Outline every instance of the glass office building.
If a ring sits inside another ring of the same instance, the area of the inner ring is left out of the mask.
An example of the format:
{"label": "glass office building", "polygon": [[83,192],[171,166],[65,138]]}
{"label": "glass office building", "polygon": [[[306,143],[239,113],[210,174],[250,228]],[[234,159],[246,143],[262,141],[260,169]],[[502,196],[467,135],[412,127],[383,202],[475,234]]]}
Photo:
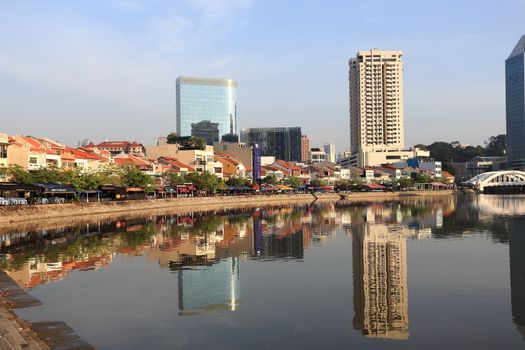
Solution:
{"label": "glass office building", "polygon": [[301,162],[301,127],[277,127],[275,128],[253,128],[243,129],[241,133],[241,141],[250,145],[259,144],[263,156],[274,156],[278,159],[288,161],[292,161]]}
{"label": "glass office building", "polygon": [[523,35],[505,62],[506,108],[507,149],[508,167],[512,169],[525,169],[525,73],[525,62],[524,58],[525,48],[525,35]]}
{"label": "glass office building", "polygon": [[217,79],[186,77],[178,77],[176,83],[176,120],[177,134],[180,136],[191,136],[191,125],[204,121],[210,121],[214,123],[218,123],[219,132],[220,136],[231,133],[237,134],[237,83],[229,79]]}

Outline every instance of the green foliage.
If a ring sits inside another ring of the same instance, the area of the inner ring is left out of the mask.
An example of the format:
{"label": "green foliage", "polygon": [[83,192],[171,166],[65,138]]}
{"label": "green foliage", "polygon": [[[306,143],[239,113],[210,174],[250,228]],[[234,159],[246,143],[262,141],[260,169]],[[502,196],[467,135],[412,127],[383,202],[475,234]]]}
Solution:
{"label": "green foliage", "polygon": [[486,150],[485,155],[488,156],[504,156],[506,152],[506,136],[505,134],[501,134],[499,135],[494,137],[494,136],[491,137],[485,142],[486,146]]}
{"label": "green foliage", "polygon": [[319,180],[315,179],[317,180],[312,180],[310,181],[310,185],[315,187],[326,186],[328,184],[326,180]]}
{"label": "green foliage", "polygon": [[140,187],[147,189],[153,187],[154,181],[152,177],[142,172],[139,167],[135,166],[127,166],[123,168],[122,175],[122,184],[127,186]]}
{"label": "green foliage", "polygon": [[199,190],[203,190],[209,193],[214,193],[218,191],[218,190],[222,190],[226,189],[224,181],[215,175],[208,172],[201,172],[203,173],[193,172],[195,173],[190,173],[185,176],[185,180],[194,184]]}
{"label": "green foliage", "polygon": [[297,188],[303,185],[302,181],[300,178],[291,176],[293,177],[288,177],[282,180],[281,182],[282,184],[293,188]]}
{"label": "green foliage", "polygon": [[398,183],[401,188],[410,188],[414,186],[415,182],[415,180],[411,178],[407,177],[403,177],[398,180]]}
{"label": "green foliage", "polygon": [[263,184],[272,185],[274,185],[278,183],[276,176],[273,174],[269,174],[263,178],[262,181]]}
{"label": "green foliage", "polygon": [[181,185],[185,183],[186,181],[184,175],[175,172],[169,171],[171,172],[166,173],[164,177],[164,180],[167,185],[173,187],[177,185]]}
{"label": "green foliage", "polygon": [[433,179],[432,178],[430,175],[424,173],[420,173],[416,175],[414,179],[416,183],[428,183],[432,182]]}
{"label": "green foliage", "polygon": [[178,144],[184,149],[193,149],[204,150],[206,143],[205,139],[192,136],[178,136],[174,133],[170,133],[167,137],[167,144]]}
{"label": "green foliage", "polygon": [[22,184],[31,184],[35,182],[32,175],[21,167],[17,165],[13,166],[12,166],[7,169],[7,175],[10,181],[14,181],[14,182]]}
{"label": "green foliage", "polygon": [[491,136],[485,143],[485,147],[481,146],[470,146],[462,147],[460,142],[454,141],[449,143],[445,142],[435,142],[427,146],[423,145],[416,145],[416,147],[430,151],[430,156],[439,161],[444,163],[457,162],[466,162],[476,156],[504,156],[506,149],[506,135],[503,134],[495,136]]}
{"label": "green foliage", "polygon": [[247,179],[243,179],[238,177],[232,176],[226,182],[226,184],[227,186],[240,187],[244,186],[249,185],[249,181]]}

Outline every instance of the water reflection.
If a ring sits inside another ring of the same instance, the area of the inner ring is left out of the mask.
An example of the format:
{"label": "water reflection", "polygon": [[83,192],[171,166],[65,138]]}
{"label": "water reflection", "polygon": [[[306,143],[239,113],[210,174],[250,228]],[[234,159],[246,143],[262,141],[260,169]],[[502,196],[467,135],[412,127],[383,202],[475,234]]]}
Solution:
{"label": "water reflection", "polygon": [[525,218],[510,218],[508,224],[510,252],[510,265],[511,301],[513,321],[516,325],[519,332],[523,335],[525,340]]}
{"label": "water reflection", "polygon": [[317,204],[298,206],[265,207],[225,212],[218,211],[180,215],[164,215],[31,232],[5,232],[0,235],[2,267],[21,287],[30,289],[67,278],[74,271],[89,271],[108,267],[122,256],[139,256],[146,261],[157,265],[176,280],[178,316],[226,315],[243,307],[242,280],[243,264],[248,262],[293,260],[298,262],[307,261],[309,249],[326,244],[339,234],[344,238],[343,232],[352,241],[353,295],[353,328],[366,338],[410,340],[415,334],[409,313],[409,275],[412,267],[407,265],[407,241],[456,239],[476,235],[485,235],[497,243],[509,244],[511,301],[513,322],[525,340],[525,220],[521,208],[525,206],[525,198],[492,196],[450,197],[409,199],[379,203],[367,202],[353,203]]}

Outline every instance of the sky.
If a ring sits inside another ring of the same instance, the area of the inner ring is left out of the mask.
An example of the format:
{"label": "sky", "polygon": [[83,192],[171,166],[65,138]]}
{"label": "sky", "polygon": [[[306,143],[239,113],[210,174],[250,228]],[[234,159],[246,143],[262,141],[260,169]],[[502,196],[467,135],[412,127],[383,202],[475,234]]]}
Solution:
{"label": "sky", "polygon": [[159,136],[175,131],[175,81],[178,76],[230,78],[238,82],[238,109],[239,127],[301,126],[304,133],[310,137],[312,147],[327,141],[335,141],[337,153],[349,147],[348,59],[359,51],[373,48],[404,51],[405,146],[436,141],[459,141],[465,144],[482,144],[488,137],[505,132],[504,62],[525,30],[525,0],[475,1],[440,1],[266,0],[46,0],[20,1],[0,0],[0,132],[49,137],[74,147],[81,138],[96,141],[124,139],[152,146]]}

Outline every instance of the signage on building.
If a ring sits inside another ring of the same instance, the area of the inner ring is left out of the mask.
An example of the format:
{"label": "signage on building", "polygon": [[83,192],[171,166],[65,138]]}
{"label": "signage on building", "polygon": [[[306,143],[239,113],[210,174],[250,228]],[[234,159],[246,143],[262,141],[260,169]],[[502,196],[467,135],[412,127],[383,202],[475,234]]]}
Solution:
{"label": "signage on building", "polygon": [[258,143],[254,143],[252,149],[252,175],[253,173],[252,179],[254,184],[258,184],[260,182],[261,176],[261,156],[262,154],[260,146]]}

